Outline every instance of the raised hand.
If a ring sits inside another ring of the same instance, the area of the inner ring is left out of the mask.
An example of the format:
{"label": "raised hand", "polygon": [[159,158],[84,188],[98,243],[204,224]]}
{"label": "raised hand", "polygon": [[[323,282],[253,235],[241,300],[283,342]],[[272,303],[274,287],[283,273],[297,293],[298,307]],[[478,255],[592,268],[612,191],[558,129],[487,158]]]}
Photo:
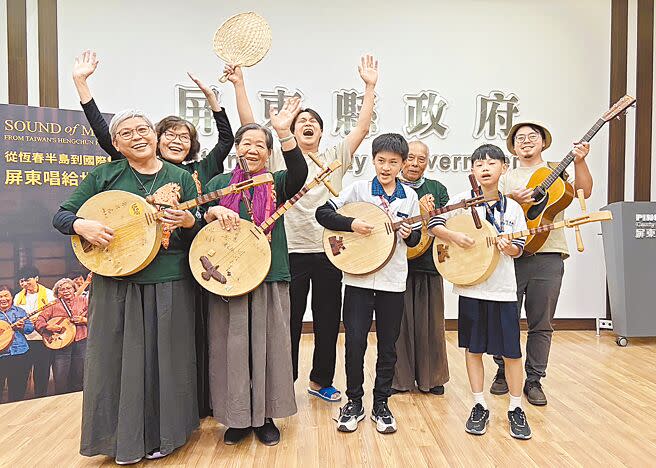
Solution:
{"label": "raised hand", "polygon": [[378,79],[378,61],[374,59],[372,55],[367,54],[361,58],[361,62],[358,68],[359,73],[365,85],[375,87]]}
{"label": "raised hand", "polygon": [[194,82],[203,93],[208,101],[213,111],[219,111],[220,109],[219,99],[211,88],[205,84],[197,77],[190,72],[187,72],[188,75]]}
{"label": "raised hand", "polygon": [[292,97],[285,100],[283,107],[279,110],[271,108],[270,115],[271,124],[280,138],[287,135],[281,135],[281,132],[287,134],[291,133],[290,128],[294,119],[300,110],[301,99],[298,97]]}
{"label": "raised hand", "polygon": [[225,65],[224,69],[224,73],[229,81],[233,83],[236,87],[238,85],[243,84],[243,75],[242,71],[241,66]]}
{"label": "raised hand", "polygon": [[96,53],[89,50],[85,50],[82,54],[75,58],[75,62],[73,68],[73,79],[79,79],[86,80],[90,75],[94,73],[96,69],[99,62],[97,58]]}

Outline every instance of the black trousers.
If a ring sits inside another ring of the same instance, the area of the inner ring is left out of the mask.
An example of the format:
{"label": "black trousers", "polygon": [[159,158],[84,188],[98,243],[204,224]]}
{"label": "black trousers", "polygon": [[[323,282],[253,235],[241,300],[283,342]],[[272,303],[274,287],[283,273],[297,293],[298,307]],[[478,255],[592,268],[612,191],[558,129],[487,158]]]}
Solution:
{"label": "black trousers", "polygon": [[396,360],[396,353],[395,344],[399,335],[404,306],[404,292],[389,292],[346,286],[344,304],[344,323],[346,334],[346,353],[347,397],[352,400],[360,400],[364,394],[363,386],[364,380],[364,359],[367,346],[367,338],[372,322],[374,310],[376,317],[377,351],[376,374],[373,393],[374,397],[374,404],[386,401],[390,394]]}
{"label": "black trousers", "polygon": [[291,276],[290,291],[290,323],[293,375],[295,382],[298,377],[298,366],[299,344],[301,335],[303,318],[306,309],[309,290],[312,283],[312,313],[315,345],[313,355],[313,364],[309,379],[324,388],[332,385],[335,371],[336,355],[336,346],[340,322],[342,298],[341,287],[342,273],[328,259],[324,253],[292,253],[289,255]]}
{"label": "black trousers", "polygon": [[[530,256],[522,256],[514,261],[517,286],[518,314],[521,314],[523,304],[526,311],[528,330],[525,364],[526,380],[530,382],[538,382],[545,377],[553,332],[552,324],[560,292],[564,270],[564,263],[562,257],[559,253],[540,253]],[[498,365],[500,373],[505,373],[504,360],[495,355],[494,360]]]}
{"label": "black trousers", "polygon": [[8,390],[8,402],[13,402],[23,400],[25,396],[30,367],[29,363],[28,353],[17,355],[7,355],[0,358],[0,398],[2,397],[5,381],[7,382]]}
{"label": "black trousers", "polygon": [[42,397],[47,395],[51,367],[53,360],[53,351],[45,346],[41,340],[29,340],[29,350],[27,354],[30,361],[30,366],[32,370],[32,374],[34,385],[34,397]]}

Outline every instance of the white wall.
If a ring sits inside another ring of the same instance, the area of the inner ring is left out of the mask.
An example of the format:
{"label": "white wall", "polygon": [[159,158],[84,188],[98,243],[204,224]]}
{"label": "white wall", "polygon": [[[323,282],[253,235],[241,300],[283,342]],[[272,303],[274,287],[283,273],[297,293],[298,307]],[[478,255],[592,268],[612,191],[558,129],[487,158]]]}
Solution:
{"label": "white wall", "polygon": [[[93,2],[70,0],[58,4],[60,107],[80,109],[70,76],[73,57],[86,47],[97,50],[102,63],[90,83],[102,111],[113,112],[130,106],[146,109],[155,119],[174,112],[174,85],[191,83],[184,71],[192,70],[209,83],[217,79],[223,64],[212,52],[212,35],[225,18],[240,11],[255,10],[269,20],[273,33],[273,46],[265,60],[247,72],[247,83],[257,116],[262,112],[255,91],[272,89],[276,84],[303,91],[308,105],[317,109],[330,124],[332,91],[341,88],[363,89],[355,67],[361,54],[370,51],[380,59],[380,80],[377,88],[379,124],[382,131],[399,131],[404,120],[403,94],[429,89],[439,91],[450,104],[443,121],[451,128],[446,139],[426,138],[433,154],[468,154],[486,140],[473,138],[476,95],[499,89],[519,96],[520,118],[535,118],[546,123],[555,138],[545,157],[559,161],[607,108],[609,92],[610,0],[580,0],[528,1],[522,0],[416,1],[403,3],[379,2],[375,5],[342,0],[323,3],[235,1],[226,6],[207,0],[187,1],[176,6],[153,1]],[[599,225],[586,225],[582,230],[587,252],[576,253],[568,260],[557,317],[592,317],[605,315],[605,274]],[[595,139],[588,160],[596,185],[587,206],[593,211],[606,204],[607,147],[608,131],[605,127]],[[469,186],[464,172],[433,173],[429,175],[442,181],[453,194]],[[234,127],[238,127],[231,86],[223,85],[224,102]],[[456,317],[455,295],[447,294],[447,318]],[[370,154],[370,138],[359,148],[359,154]],[[324,146],[337,141],[325,131]],[[571,216],[579,213],[576,202],[567,211]],[[571,247],[575,250],[573,231],[568,233]],[[370,165],[366,177],[374,173]],[[494,142],[504,148],[502,140]]]}

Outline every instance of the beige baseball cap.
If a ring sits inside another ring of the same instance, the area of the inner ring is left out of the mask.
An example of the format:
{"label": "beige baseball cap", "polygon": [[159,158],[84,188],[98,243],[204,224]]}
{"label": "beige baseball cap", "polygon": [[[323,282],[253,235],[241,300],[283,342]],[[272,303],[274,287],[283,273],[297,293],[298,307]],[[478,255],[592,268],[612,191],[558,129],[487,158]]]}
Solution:
{"label": "beige baseball cap", "polygon": [[511,154],[516,155],[514,148],[514,137],[517,130],[523,126],[530,125],[540,127],[544,131],[545,137],[545,143],[543,151],[550,147],[552,142],[552,138],[551,134],[544,124],[536,121],[524,121],[515,124],[511,127],[506,140],[507,148]]}

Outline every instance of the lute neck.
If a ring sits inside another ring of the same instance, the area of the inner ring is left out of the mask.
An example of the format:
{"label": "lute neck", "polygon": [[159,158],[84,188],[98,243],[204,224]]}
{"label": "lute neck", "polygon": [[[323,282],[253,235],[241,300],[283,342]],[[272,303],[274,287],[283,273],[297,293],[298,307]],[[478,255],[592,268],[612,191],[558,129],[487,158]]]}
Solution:
{"label": "lute neck", "polygon": [[518,231],[511,233],[501,234],[495,237],[487,237],[487,241],[488,247],[497,243],[498,239],[502,238],[506,239],[511,240],[538,234],[548,232],[557,229],[565,227],[565,221],[560,221],[555,223],[554,223],[524,230]]}
{"label": "lute neck", "polygon": [[463,201],[450,205],[434,209],[425,214],[421,214],[416,216],[403,219],[392,223],[391,226],[394,231],[398,230],[402,223],[413,224],[420,222],[427,222],[431,217],[439,215],[457,209],[462,208],[466,208],[467,204],[467,200],[463,200]]}

